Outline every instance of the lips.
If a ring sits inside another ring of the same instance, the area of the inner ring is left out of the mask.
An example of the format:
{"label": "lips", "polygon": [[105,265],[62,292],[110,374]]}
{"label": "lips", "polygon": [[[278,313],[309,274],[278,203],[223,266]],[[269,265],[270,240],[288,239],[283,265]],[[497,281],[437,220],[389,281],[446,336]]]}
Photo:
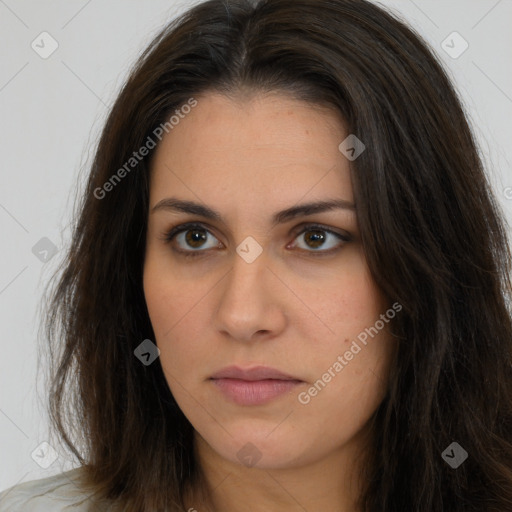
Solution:
{"label": "lips", "polygon": [[221,391],[225,398],[239,405],[247,406],[262,405],[290,392],[303,382],[303,381],[283,372],[272,368],[261,366],[245,369],[234,366],[230,366],[214,374],[210,379],[219,391]]}
{"label": "lips", "polygon": [[258,366],[251,368],[245,369],[235,366],[229,366],[214,374],[211,378],[214,379],[228,378],[249,381],[255,381],[272,379],[275,380],[295,380],[300,381],[300,379],[273,368],[262,366]]}

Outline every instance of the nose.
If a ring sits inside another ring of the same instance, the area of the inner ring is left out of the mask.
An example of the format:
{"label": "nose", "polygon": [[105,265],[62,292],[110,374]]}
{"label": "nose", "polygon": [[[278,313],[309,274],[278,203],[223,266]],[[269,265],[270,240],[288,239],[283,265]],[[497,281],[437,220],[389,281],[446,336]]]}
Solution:
{"label": "nose", "polygon": [[233,257],[233,265],[231,269],[219,284],[218,293],[218,303],[214,316],[214,321],[217,332],[236,340],[245,341],[274,337],[284,330],[286,325],[285,298],[282,285],[269,268],[267,259],[264,251],[255,261],[248,263],[236,253]]}

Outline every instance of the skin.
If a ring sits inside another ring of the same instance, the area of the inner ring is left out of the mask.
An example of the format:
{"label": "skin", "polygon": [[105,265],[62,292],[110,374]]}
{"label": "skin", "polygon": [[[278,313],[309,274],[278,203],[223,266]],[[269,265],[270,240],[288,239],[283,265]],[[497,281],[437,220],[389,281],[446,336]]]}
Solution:
{"label": "skin", "polygon": [[[210,504],[203,501],[204,488],[190,490],[189,508],[224,511],[355,511],[360,485],[357,468],[371,435],[367,423],[383,399],[395,345],[386,324],[308,404],[299,403],[298,394],[308,390],[346,352],[357,335],[374,324],[390,306],[369,273],[359,237],[356,211],[341,209],[300,216],[273,227],[271,218],[275,212],[311,201],[341,199],[354,203],[349,163],[337,147],[348,135],[341,118],[334,111],[295,100],[281,94],[241,94],[236,99],[212,92],[196,98],[199,104],[164,137],[155,152],[151,170],[150,207],[144,267],[144,291],[164,374],[175,399],[195,429],[195,451],[210,491]],[[240,406],[227,399],[208,378],[227,365],[273,367],[303,381],[296,389],[262,405]],[[167,197],[198,202],[220,212],[222,221],[208,219],[196,214],[151,208]],[[167,243],[164,236],[170,228],[192,221],[202,224],[207,240],[188,246],[184,234]],[[324,232],[325,241],[316,249],[310,231],[303,232],[305,223],[316,223],[343,235],[350,234],[350,242]],[[238,245],[249,235],[262,247],[262,253],[250,264],[235,251]],[[249,442],[257,448],[244,448],[261,455],[255,466],[241,462],[236,454]],[[178,249],[203,252],[197,257],[186,258]]]}

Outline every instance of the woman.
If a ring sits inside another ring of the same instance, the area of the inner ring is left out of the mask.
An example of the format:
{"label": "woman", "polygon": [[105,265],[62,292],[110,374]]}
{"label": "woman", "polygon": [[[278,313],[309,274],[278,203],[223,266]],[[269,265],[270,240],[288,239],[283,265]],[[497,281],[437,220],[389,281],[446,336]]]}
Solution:
{"label": "woman", "polygon": [[512,345],[510,256],[502,217],[486,180],[473,138],[459,100],[443,69],[418,35],[386,11],[364,0],[269,0],[260,2],[211,0],[193,8],[163,31],[143,54],[114,105],[99,144],[65,267],[49,304],[48,337],[55,351],[60,348],[56,334],[62,329],[64,339],[51,390],[51,408],[54,425],[83,467],[47,479],[23,484],[2,494],[0,510],[61,509],[75,502],[82,510],[169,511],[296,510],[363,511],[504,511],[512,507]]}

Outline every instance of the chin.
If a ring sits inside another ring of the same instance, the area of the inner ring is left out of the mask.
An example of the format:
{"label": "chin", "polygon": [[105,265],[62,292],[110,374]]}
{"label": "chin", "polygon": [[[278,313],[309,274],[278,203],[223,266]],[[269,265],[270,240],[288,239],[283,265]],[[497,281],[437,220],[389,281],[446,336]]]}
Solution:
{"label": "chin", "polygon": [[226,435],[222,442],[209,443],[211,448],[219,455],[235,464],[262,469],[286,469],[314,460],[314,455],[307,452],[306,439],[294,437],[292,433],[284,430],[277,436],[277,430],[272,432],[276,425],[269,428],[268,425],[265,429],[247,428],[239,431],[229,430],[233,437]]}

